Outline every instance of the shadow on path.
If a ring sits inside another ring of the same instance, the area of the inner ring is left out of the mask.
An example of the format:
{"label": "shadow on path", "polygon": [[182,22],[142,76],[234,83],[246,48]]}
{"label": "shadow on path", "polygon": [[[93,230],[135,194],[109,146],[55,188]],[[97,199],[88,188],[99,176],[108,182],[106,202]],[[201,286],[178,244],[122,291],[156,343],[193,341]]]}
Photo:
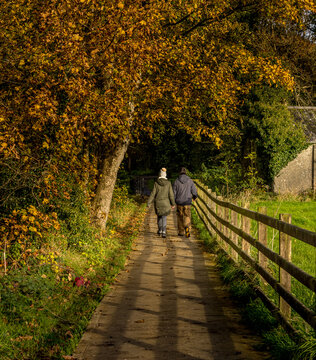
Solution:
{"label": "shadow on path", "polygon": [[266,354],[253,350],[258,341],[241,323],[240,318],[220,280],[211,256],[205,257],[194,236],[188,239],[177,236],[175,213],[168,217],[167,238],[163,239],[157,236],[156,217],[151,211],[146,219],[142,235],[136,242],[136,248],[126,269],[119,276],[119,281],[100,303],[74,355],[75,359],[105,359],[109,360],[138,359],[170,360],[179,359],[212,359],[216,360],[267,359]]}

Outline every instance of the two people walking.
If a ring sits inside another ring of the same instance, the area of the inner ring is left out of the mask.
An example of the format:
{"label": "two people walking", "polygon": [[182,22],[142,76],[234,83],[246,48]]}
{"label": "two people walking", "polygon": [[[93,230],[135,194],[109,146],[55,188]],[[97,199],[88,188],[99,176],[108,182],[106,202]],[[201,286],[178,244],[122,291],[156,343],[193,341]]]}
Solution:
{"label": "two people walking", "polygon": [[166,238],[166,227],[167,217],[175,206],[177,206],[177,217],[178,235],[181,236],[186,235],[186,237],[190,237],[191,221],[191,202],[197,198],[197,191],[194,183],[190,177],[186,173],[186,169],[182,167],[179,175],[172,187],[171,182],[167,178],[167,173],[166,168],[161,168],[159,176],[154,185],[153,191],[152,191],[148,200],[148,207],[154,202],[155,211],[157,216],[158,230],[158,234]]}

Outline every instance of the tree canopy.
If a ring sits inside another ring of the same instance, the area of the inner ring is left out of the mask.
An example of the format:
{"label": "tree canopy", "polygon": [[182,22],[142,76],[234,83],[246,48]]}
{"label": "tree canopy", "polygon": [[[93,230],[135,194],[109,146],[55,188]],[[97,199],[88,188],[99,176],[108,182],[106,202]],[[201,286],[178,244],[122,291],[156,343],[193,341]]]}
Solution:
{"label": "tree canopy", "polygon": [[[3,239],[12,239],[20,233],[34,235],[43,224],[55,224],[58,214],[55,198],[70,199],[74,184],[85,190],[87,199],[98,199],[98,186],[108,173],[115,180],[118,166],[109,171],[118,150],[124,143],[123,156],[130,142],[140,142],[145,134],[155,140],[167,132],[183,131],[196,140],[212,142],[219,148],[230,134],[239,133],[241,121],[239,109],[254,87],[261,85],[294,89],[294,80],[291,68],[284,58],[257,45],[263,38],[251,28],[245,18],[253,17],[257,24],[268,23],[286,30],[294,25],[303,30],[306,17],[315,14],[316,8],[313,0],[282,0],[274,1],[226,0],[222,1],[190,0],[159,1],[155,0],[130,0],[113,2],[108,0],[10,0],[0,3],[0,104],[1,218],[5,225],[0,228]],[[37,213],[38,226],[28,223]],[[112,183],[107,191],[111,193],[113,189]]]}

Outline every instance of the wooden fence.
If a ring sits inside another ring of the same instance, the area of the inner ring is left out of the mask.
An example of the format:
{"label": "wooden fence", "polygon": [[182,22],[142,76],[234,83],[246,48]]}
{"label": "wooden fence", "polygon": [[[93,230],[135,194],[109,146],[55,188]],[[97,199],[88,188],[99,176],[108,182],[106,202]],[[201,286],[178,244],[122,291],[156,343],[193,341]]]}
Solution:
{"label": "wooden fence", "polygon": [[[291,316],[291,308],[312,327],[316,329],[316,313],[295,297],[291,291],[291,278],[293,277],[311,291],[316,292],[316,278],[294,265],[291,261],[291,237],[313,246],[316,255],[316,233],[292,225],[290,215],[286,214],[281,215],[279,220],[266,215],[266,208],[261,208],[258,213],[222,200],[197,180],[198,198],[194,205],[196,211],[208,230],[217,240],[222,249],[237,263],[242,261],[248,264],[259,274],[263,284],[268,283],[278,294],[280,300],[278,306],[269,298],[264,291],[265,286],[254,286],[255,291],[271,312],[281,323],[291,336],[297,337],[297,333],[288,321]],[[279,234],[279,254],[268,248],[268,227],[278,230]],[[278,278],[269,271],[268,259],[279,267]],[[258,224],[257,238],[250,235],[251,220],[255,220]],[[315,257],[311,256],[311,261],[315,261]]]}

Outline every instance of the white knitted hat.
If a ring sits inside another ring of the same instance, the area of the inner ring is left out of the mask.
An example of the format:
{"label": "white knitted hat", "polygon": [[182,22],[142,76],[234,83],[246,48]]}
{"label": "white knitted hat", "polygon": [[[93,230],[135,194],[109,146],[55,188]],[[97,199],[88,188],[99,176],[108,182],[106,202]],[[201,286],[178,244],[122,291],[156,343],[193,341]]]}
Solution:
{"label": "white knitted hat", "polygon": [[158,177],[162,178],[166,178],[167,176],[167,172],[166,168],[161,168],[160,172],[160,176]]}

